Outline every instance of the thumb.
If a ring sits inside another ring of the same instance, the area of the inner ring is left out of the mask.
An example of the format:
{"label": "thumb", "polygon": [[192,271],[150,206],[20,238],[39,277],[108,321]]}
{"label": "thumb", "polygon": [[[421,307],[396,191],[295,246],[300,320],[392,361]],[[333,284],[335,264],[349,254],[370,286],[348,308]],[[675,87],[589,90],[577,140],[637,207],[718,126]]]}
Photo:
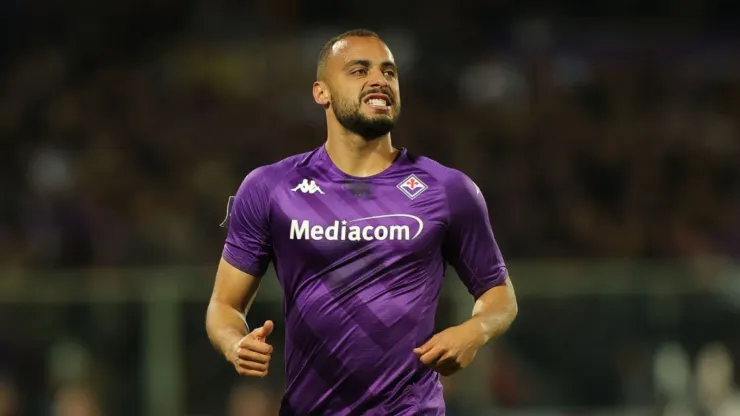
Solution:
{"label": "thumb", "polygon": [[263,339],[270,335],[274,329],[274,325],[273,321],[269,320],[264,323],[264,325],[252,331],[250,334],[257,338]]}

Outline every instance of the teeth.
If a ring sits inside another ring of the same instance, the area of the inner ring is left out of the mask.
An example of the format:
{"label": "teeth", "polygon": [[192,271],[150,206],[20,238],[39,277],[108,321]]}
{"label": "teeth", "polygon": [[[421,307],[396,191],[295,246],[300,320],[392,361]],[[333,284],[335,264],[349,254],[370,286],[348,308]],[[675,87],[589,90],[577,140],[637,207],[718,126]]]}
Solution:
{"label": "teeth", "polygon": [[368,99],[368,104],[375,106],[387,106],[387,104],[385,100],[384,99],[374,98],[369,100]]}

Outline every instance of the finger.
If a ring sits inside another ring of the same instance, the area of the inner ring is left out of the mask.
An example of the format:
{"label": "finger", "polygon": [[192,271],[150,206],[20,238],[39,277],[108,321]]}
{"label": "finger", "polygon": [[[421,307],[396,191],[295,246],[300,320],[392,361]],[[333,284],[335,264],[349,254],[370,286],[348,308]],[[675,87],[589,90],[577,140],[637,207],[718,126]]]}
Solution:
{"label": "finger", "polygon": [[274,351],[272,345],[266,343],[255,339],[247,339],[242,342],[240,346],[240,350],[248,350],[263,354],[270,354]]}
{"label": "finger", "polygon": [[436,371],[444,376],[448,376],[454,374],[462,368],[457,358],[456,354],[448,351],[440,357],[434,365]]}
{"label": "finger", "polygon": [[418,355],[422,355],[426,353],[432,348],[436,345],[436,339],[437,338],[433,337],[421,346],[414,349],[414,353]]}
{"label": "finger", "polygon": [[238,358],[242,360],[247,360],[261,363],[265,363],[269,362],[271,358],[270,354],[258,352],[247,349],[240,349],[238,352]]}
{"label": "finger", "polygon": [[445,353],[440,356],[436,363],[439,365],[444,363],[451,362],[449,361],[455,362],[456,360],[455,354],[453,354],[450,350],[446,350]]}
{"label": "finger", "polygon": [[451,375],[455,373],[462,368],[454,361],[444,361],[446,362],[441,362],[435,367],[435,371],[436,371],[441,375],[446,377]]}
{"label": "finger", "polygon": [[419,358],[421,362],[426,365],[430,365],[437,362],[438,360],[444,353],[442,349],[437,347],[433,347],[432,349],[425,353]]}
{"label": "finger", "polygon": [[257,338],[263,340],[272,333],[274,328],[274,324],[272,320],[267,320],[264,325],[252,331],[250,334]]}
{"label": "finger", "polygon": [[267,371],[269,367],[269,363],[265,363],[257,362],[249,360],[239,360],[237,364],[238,364],[238,368],[247,370],[262,371]]}
{"label": "finger", "polygon": [[263,326],[263,338],[265,338],[271,334],[273,332],[274,328],[274,322],[270,320],[267,320]]}
{"label": "finger", "polygon": [[262,378],[266,377],[268,373],[267,371],[259,371],[247,369],[240,368],[236,371],[241,375],[244,376]]}

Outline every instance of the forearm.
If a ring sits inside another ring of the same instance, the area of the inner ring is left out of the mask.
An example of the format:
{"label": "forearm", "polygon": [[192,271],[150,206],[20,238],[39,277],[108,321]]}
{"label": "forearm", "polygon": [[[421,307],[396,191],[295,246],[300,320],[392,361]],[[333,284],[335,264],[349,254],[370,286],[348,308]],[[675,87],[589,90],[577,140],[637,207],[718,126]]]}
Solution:
{"label": "forearm", "polygon": [[476,301],[473,310],[472,316],[466,323],[475,331],[479,332],[481,336],[481,342],[484,344],[504,333],[510,327],[518,312],[518,307],[515,294],[511,282],[507,279],[506,284],[492,288],[479,297]]}
{"label": "forearm", "polygon": [[217,301],[212,300],[208,306],[206,320],[206,328],[208,336],[213,346],[229,359],[229,354],[233,346],[241,339],[248,334],[248,327],[243,314],[231,306]]}

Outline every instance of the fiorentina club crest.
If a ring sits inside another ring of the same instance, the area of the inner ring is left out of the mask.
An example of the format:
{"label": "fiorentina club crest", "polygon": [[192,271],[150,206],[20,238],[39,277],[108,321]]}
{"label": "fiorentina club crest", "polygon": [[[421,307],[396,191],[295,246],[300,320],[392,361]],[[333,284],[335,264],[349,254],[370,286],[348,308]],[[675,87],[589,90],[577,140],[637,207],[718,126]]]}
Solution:
{"label": "fiorentina club crest", "polygon": [[402,192],[412,200],[416,198],[426,190],[428,186],[422,182],[419,178],[412,174],[397,186]]}

